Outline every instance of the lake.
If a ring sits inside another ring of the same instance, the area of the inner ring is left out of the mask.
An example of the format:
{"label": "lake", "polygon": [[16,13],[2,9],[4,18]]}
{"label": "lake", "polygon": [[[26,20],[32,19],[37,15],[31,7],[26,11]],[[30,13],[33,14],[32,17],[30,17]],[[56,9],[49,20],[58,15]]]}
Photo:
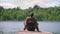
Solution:
{"label": "lake", "polygon": [[[24,21],[1,21],[0,24],[0,34],[14,34],[19,31],[23,30],[24,26]],[[38,21],[39,26],[38,24],[39,28],[39,30],[42,31],[54,32],[55,33],[60,34],[60,22],[56,22],[44,21]]]}

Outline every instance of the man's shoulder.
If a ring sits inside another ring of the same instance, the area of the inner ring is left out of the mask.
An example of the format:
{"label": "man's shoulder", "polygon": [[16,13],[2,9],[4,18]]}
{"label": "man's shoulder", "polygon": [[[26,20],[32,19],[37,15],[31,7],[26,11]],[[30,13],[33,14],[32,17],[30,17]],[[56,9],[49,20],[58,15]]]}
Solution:
{"label": "man's shoulder", "polygon": [[[25,18],[31,18],[30,16]],[[32,17],[33,19],[37,19],[34,17]]]}
{"label": "man's shoulder", "polygon": [[25,17],[28,18],[32,18],[30,17]]}
{"label": "man's shoulder", "polygon": [[26,17],[26,19],[30,19],[32,17]]}
{"label": "man's shoulder", "polygon": [[37,21],[37,18],[34,17],[33,19]]}
{"label": "man's shoulder", "polygon": [[33,19],[36,19],[34,16]]}

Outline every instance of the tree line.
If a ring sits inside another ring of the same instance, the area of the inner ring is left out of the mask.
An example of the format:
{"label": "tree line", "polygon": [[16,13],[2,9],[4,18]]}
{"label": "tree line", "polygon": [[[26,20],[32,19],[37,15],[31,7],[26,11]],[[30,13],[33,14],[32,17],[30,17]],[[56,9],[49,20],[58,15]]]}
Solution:
{"label": "tree line", "polygon": [[0,21],[10,21],[8,20],[13,21],[21,21],[25,20],[27,16],[28,16],[30,12],[34,12],[34,17],[37,18],[38,21],[60,21],[60,6],[58,7],[52,7],[46,8],[42,8],[36,5],[32,8],[30,6],[29,9],[24,9],[24,10],[18,7],[16,8],[14,8],[10,9],[12,8],[6,9],[4,9],[1,5],[0,8]]}

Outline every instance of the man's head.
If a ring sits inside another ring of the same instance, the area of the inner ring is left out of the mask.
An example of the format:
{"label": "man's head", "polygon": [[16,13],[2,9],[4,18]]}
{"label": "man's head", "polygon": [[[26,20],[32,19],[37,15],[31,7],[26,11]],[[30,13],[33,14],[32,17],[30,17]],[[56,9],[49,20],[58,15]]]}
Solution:
{"label": "man's head", "polygon": [[30,16],[33,17],[34,15],[33,11],[32,13],[31,11]]}

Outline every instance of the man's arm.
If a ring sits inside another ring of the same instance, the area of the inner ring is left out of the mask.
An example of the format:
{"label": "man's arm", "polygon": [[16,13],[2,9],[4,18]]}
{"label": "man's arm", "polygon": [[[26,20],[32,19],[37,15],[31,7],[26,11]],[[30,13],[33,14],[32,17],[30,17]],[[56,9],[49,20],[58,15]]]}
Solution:
{"label": "man's arm", "polygon": [[27,23],[28,19],[27,17],[24,23],[25,27],[24,26],[24,31],[27,27]]}
{"label": "man's arm", "polygon": [[37,20],[36,18],[35,20],[35,25],[38,32],[39,30]]}

